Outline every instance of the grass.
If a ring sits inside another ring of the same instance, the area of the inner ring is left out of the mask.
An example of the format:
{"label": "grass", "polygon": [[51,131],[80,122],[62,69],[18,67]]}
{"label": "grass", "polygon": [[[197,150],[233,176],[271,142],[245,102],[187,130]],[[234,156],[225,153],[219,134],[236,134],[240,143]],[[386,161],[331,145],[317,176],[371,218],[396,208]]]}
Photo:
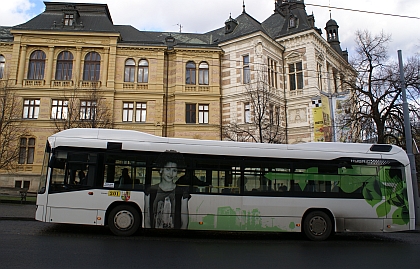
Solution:
{"label": "grass", "polygon": [[[15,196],[4,195],[0,196],[0,202],[1,200],[8,201],[21,201],[21,198],[16,196]],[[36,202],[36,196],[27,196],[26,199],[27,202]]]}

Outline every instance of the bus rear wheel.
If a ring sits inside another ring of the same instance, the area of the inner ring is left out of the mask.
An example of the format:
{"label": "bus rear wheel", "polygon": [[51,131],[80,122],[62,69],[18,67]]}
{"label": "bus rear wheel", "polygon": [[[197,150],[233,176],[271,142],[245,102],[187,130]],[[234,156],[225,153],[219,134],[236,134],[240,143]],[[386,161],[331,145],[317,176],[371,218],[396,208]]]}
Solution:
{"label": "bus rear wheel", "polygon": [[303,223],[304,225],[303,229],[305,234],[308,239],[315,241],[320,241],[325,240],[331,235],[332,231],[332,223],[331,219],[325,212],[321,211],[313,211],[308,214],[305,218]]}
{"label": "bus rear wheel", "polygon": [[108,225],[111,232],[118,236],[129,236],[135,234],[139,228],[141,220],[139,212],[135,208],[131,206],[125,205],[119,205],[112,209],[109,215],[108,221]]}

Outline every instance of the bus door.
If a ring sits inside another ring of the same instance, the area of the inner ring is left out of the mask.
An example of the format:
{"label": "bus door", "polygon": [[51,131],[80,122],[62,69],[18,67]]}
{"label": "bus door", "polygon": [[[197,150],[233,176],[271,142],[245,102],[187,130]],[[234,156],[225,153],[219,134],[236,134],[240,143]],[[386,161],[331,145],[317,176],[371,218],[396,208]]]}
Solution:
{"label": "bus door", "polygon": [[98,157],[98,153],[71,152],[61,151],[57,150],[52,158],[51,165],[50,181],[48,188],[48,199],[46,209],[46,222],[65,223],[91,224],[103,224],[97,223],[99,190],[94,190],[95,182],[97,171],[96,167]]}
{"label": "bus door", "polygon": [[404,167],[398,167],[382,166],[380,173],[380,180],[382,183],[384,189],[383,194],[387,202],[380,209],[380,214],[386,214],[387,217],[385,221],[384,229],[387,231],[397,231],[402,229],[409,228],[410,216],[407,189],[406,179],[403,177],[404,173]]}

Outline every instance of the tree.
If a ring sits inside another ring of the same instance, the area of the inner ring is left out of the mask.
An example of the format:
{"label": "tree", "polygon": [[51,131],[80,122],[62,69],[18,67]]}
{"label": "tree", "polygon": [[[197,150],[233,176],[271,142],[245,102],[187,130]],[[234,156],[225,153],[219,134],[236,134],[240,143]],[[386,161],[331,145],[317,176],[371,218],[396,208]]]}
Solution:
{"label": "tree", "polygon": [[[398,63],[390,61],[387,49],[387,44],[391,41],[391,37],[383,33],[373,36],[367,31],[356,31],[356,54],[351,63],[358,73],[356,81],[346,81],[347,85],[352,89],[352,96],[350,103],[354,104],[345,124],[348,128],[357,128],[355,141],[366,141],[380,143],[394,143],[401,146],[404,144],[404,130],[401,87],[400,83]],[[405,65],[405,76],[411,116],[413,122],[418,122],[419,114],[419,59],[418,57],[411,57]],[[354,123],[358,123],[356,127]]]}
{"label": "tree", "polygon": [[101,91],[95,88],[82,91],[76,88],[64,93],[60,99],[55,100],[55,105],[53,102],[53,108],[51,116],[54,120],[57,131],[73,128],[113,128],[112,114],[108,104]]}
{"label": "tree", "polygon": [[22,116],[22,103],[9,88],[6,81],[0,81],[0,170],[10,170],[14,168],[19,157],[19,145],[20,137],[26,135],[26,129],[19,122]]}
{"label": "tree", "polygon": [[245,111],[244,120],[239,122],[236,120],[224,123],[222,129],[224,139],[235,141],[250,141],[258,143],[285,143],[285,131],[282,125],[282,112],[281,98],[278,93],[280,91],[266,83],[268,82],[267,73],[262,70],[255,71],[256,77],[254,82],[250,82],[245,87],[244,97],[242,101],[245,105]]}

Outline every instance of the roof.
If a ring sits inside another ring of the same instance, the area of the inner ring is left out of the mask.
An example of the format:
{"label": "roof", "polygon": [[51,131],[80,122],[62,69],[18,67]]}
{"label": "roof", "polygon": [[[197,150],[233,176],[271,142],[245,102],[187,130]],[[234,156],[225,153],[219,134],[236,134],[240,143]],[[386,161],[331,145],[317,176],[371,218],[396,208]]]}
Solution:
{"label": "roof", "polygon": [[238,38],[244,36],[257,32],[261,32],[269,35],[269,33],[261,24],[261,23],[245,12],[244,12],[235,19],[237,25],[233,31],[229,33],[226,33],[225,27],[220,28],[206,33],[209,37],[215,43],[221,43],[230,40]]}
{"label": "roof", "polygon": [[[13,29],[20,30],[46,30],[69,31],[84,31],[107,32],[117,32],[113,24],[108,8],[106,4],[91,4],[77,3],[55,2],[44,2],[46,9],[41,14],[22,24],[13,27]],[[64,14],[68,14],[67,13],[76,15],[74,16],[75,22],[70,26],[64,25]]]}
{"label": "roof", "polygon": [[394,158],[402,163],[406,165],[409,163],[407,155],[401,148],[391,145],[385,145],[391,149],[387,152],[371,151],[373,144],[355,143],[323,142],[314,142],[298,144],[273,144],[224,141],[191,139],[160,137],[142,132],[129,130],[84,128],[78,129],[68,129],[52,135],[49,139],[50,144],[53,148],[62,146],[65,147],[82,147],[102,149],[106,149],[109,142],[117,143],[121,143],[121,150],[149,151],[163,152],[167,150],[175,150],[182,153],[220,155],[241,156],[255,156],[271,158],[329,159],[344,157],[369,158],[375,159],[390,158]]}
{"label": "roof", "polygon": [[13,41],[13,36],[10,32],[10,31],[12,27],[6,27],[0,26],[0,42],[9,42]]}

